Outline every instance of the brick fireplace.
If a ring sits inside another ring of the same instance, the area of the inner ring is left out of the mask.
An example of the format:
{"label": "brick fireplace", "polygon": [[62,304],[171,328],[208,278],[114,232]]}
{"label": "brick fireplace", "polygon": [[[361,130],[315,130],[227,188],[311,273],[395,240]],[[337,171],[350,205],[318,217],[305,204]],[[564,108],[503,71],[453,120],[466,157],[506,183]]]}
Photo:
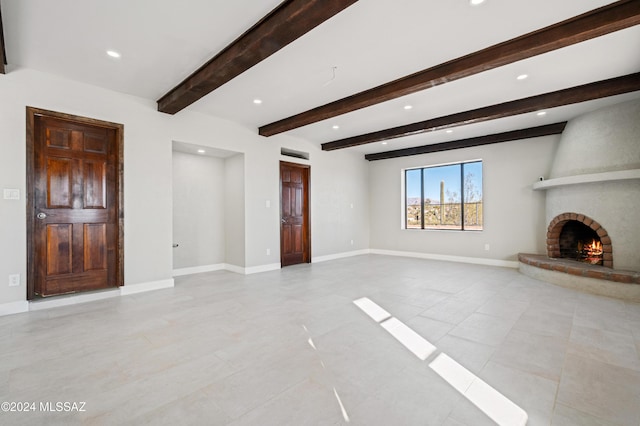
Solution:
{"label": "brick fireplace", "polygon": [[640,150],[638,139],[640,132],[640,99],[633,99],[590,112],[570,120],[560,138],[550,169],[532,187],[535,191],[545,191],[546,240],[541,230],[540,254],[519,254],[520,271],[531,277],[581,291],[640,302],[640,252],[638,244],[640,240]]}
{"label": "brick fireplace", "polygon": [[[551,220],[547,230],[547,255],[551,258],[575,258],[568,254],[566,248],[569,244],[573,246],[573,241],[569,242],[562,240],[563,232],[569,225],[576,223],[591,231],[592,235],[585,233],[588,239],[595,238],[602,245],[600,265],[609,268],[613,268],[613,252],[611,239],[606,230],[596,221],[589,217],[582,214],[574,213],[563,213]],[[575,250],[577,261],[581,254],[582,246],[578,250],[577,246]],[[576,241],[576,245],[582,242],[580,236],[577,236],[572,239]]]}

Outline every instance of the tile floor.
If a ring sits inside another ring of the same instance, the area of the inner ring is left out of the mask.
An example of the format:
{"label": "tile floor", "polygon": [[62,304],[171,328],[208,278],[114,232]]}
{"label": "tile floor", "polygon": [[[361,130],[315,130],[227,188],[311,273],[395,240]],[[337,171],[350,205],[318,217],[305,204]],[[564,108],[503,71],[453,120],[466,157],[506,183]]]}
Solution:
{"label": "tile floor", "polygon": [[[444,353],[527,413],[529,425],[640,425],[640,305],[571,291],[528,278],[511,269],[393,257],[367,255],[247,276],[226,272],[214,272],[177,278],[175,288],[0,318],[0,401],[36,403],[35,412],[0,412],[0,425],[146,424],[187,425],[489,425],[495,422],[429,366],[435,357]],[[352,302],[365,296],[438,348],[423,362]],[[51,411],[56,402],[86,402],[83,412]]]}

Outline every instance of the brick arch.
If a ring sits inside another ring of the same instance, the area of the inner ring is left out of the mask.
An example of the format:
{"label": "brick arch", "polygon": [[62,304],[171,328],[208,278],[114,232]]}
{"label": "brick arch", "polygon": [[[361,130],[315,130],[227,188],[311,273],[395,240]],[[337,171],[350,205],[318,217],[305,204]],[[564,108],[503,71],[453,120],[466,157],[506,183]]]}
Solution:
{"label": "brick arch", "polygon": [[572,213],[562,213],[554,218],[549,224],[547,232],[547,255],[551,258],[560,258],[560,246],[559,239],[562,228],[568,221],[577,221],[582,223],[595,231],[600,238],[603,246],[603,267],[613,268],[612,242],[606,230],[596,221],[582,214]]}

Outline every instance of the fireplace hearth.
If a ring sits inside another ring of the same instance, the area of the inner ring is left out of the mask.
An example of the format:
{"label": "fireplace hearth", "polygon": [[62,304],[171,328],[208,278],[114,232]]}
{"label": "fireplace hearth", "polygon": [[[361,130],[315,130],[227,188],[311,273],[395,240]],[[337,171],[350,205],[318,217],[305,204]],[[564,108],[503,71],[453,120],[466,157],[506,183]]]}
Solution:
{"label": "fireplace hearth", "polygon": [[613,254],[611,238],[608,233],[599,223],[585,215],[576,213],[562,213],[554,218],[548,226],[547,237],[547,255],[519,253],[518,258],[520,271],[528,276],[565,287],[587,292],[636,302],[640,302],[640,277],[640,273],[632,270],[613,270]]}

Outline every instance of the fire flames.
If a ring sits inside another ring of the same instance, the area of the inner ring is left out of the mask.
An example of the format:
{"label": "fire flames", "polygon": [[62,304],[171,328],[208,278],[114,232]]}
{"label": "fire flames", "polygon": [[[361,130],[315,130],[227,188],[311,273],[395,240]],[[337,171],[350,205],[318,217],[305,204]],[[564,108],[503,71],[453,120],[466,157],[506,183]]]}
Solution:
{"label": "fire flames", "polygon": [[593,264],[597,264],[601,262],[603,253],[603,247],[601,241],[597,241],[594,239],[589,243],[578,242],[578,251],[582,253],[585,262]]}
{"label": "fire flames", "polygon": [[590,256],[599,256],[603,254],[603,249],[602,244],[600,241],[592,240],[592,242],[584,247],[585,252]]}

